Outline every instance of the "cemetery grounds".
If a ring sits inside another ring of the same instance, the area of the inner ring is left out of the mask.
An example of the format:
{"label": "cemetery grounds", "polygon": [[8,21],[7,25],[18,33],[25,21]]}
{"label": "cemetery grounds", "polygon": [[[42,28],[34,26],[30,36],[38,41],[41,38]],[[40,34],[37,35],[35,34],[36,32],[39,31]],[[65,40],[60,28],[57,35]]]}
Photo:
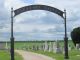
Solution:
{"label": "cemetery grounds", "polygon": [[[22,42],[15,42],[15,49],[18,50],[22,50],[34,52],[37,53],[49,56],[57,60],[64,60],[64,54],[62,53],[55,53],[52,51],[53,52],[45,51],[45,52],[42,50],[33,50],[30,48],[34,45],[38,46],[43,44],[45,42],[43,41],[30,41],[24,42],[26,41]],[[77,50],[75,46],[74,46],[72,41],[69,41],[69,44],[71,48],[71,50],[69,50],[69,60],[80,60],[80,50]],[[0,60],[10,60],[10,53],[7,51],[0,51]],[[16,53],[15,56],[15,60],[23,60],[21,56]],[[64,46],[64,42],[63,41],[59,41],[60,46],[63,47]],[[10,43],[8,43],[8,48],[10,48]],[[51,41],[48,41],[48,45],[49,43]],[[27,47],[29,47],[29,49],[27,50]],[[52,42],[53,42],[53,41],[52,40]],[[5,58],[4,59],[4,57],[5,57]]]}
{"label": "cemetery grounds", "polygon": [[[46,52],[39,50],[33,50],[30,48],[34,45],[38,46],[43,44],[45,42],[43,41],[29,41],[27,42],[16,42],[15,45],[15,49],[17,49],[30,51],[41,54],[49,56],[57,60],[64,60],[64,54],[62,53],[55,53],[52,51],[53,52],[45,51]],[[80,60],[80,50],[77,50],[72,41],[69,41],[69,45],[71,46],[71,50],[69,52],[69,60]],[[60,41],[59,43],[61,47],[62,46],[63,48],[64,44],[64,41]],[[27,47],[29,47],[29,50],[27,50],[26,46]],[[51,41],[48,41],[48,45],[49,43]],[[52,40],[52,42],[53,42],[53,41]]]}

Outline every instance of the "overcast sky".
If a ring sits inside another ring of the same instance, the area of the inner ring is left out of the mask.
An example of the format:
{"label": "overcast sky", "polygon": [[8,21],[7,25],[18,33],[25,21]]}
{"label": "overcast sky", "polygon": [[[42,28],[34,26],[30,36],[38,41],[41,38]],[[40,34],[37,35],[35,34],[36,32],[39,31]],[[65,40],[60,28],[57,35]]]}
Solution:
{"label": "overcast sky", "polygon": [[[59,16],[58,15],[48,11],[40,10],[33,10],[35,11],[31,11],[25,12],[19,15],[14,18],[14,34],[15,40],[58,40],[62,39],[63,41],[64,35],[64,20]],[[10,15],[11,7],[15,8],[13,9],[15,10],[24,6],[26,6],[34,4],[39,4],[51,6],[59,9],[63,11],[64,11],[65,8],[67,11],[67,32],[69,40],[70,38],[70,32],[74,29],[72,28],[79,27],[80,27],[80,0],[0,0],[0,41],[8,40],[9,42],[10,38]]]}

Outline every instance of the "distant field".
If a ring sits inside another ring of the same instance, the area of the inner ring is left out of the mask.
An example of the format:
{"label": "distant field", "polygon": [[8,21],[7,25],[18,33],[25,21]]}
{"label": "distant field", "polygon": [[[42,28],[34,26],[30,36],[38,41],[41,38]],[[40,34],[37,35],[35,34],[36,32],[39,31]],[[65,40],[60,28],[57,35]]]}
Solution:
{"label": "distant field", "polygon": [[[4,50],[0,50],[0,60],[10,60],[10,53],[9,52]],[[15,60],[23,60],[22,56],[18,55],[20,54],[15,53]]]}

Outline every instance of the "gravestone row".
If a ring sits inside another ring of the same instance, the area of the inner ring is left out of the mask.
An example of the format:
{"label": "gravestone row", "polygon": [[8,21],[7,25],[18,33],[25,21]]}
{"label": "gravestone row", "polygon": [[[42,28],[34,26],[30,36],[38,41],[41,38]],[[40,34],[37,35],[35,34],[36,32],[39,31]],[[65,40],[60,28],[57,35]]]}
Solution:
{"label": "gravestone row", "polygon": [[[64,45],[63,47],[61,46],[60,45],[59,41],[52,42],[48,42],[46,41],[40,45],[35,45],[35,44],[31,46],[28,45],[27,47],[25,43],[23,48],[22,46],[22,50],[29,50],[27,51],[31,50],[35,50],[34,51],[40,50],[46,52],[46,51],[49,52],[60,53],[64,53]],[[5,51],[5,49],[8,50],[9,48],[7,41],[6,44],[0,43],[0,50],[4,49]],[[76,44],[76,50],[80,50],[80,44]],[[68,50],[71,51],[72,49],[72,48],[69,44],[68,46]]]}

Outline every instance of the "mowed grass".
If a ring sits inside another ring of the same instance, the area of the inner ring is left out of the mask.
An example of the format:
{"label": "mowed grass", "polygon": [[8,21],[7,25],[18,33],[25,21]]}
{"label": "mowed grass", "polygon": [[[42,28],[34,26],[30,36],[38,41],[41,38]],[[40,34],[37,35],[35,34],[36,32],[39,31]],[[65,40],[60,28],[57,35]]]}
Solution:
{"label": "mowed grass", "polygon": [[[9,52],[4,50],[0,50],[0,60],[11,60],[10,57],[10,53]],[[16,53],[15,54],[15,60],[23,60],[22,56]]]}
{"label": "mowed grass", "polygon": [[[47,52],[39,51],[33,51],[33,52],[41,54],[52,57],[53,59],[60,60],[64,60],[64,54],[60,53],[62,54],[58,53],[58,54],[51,52],[49,52],[45,51]],[[80,51],[76,50],[71,50],[73,51],[69,51],[69,59],[67,60],[80,60]]]}

